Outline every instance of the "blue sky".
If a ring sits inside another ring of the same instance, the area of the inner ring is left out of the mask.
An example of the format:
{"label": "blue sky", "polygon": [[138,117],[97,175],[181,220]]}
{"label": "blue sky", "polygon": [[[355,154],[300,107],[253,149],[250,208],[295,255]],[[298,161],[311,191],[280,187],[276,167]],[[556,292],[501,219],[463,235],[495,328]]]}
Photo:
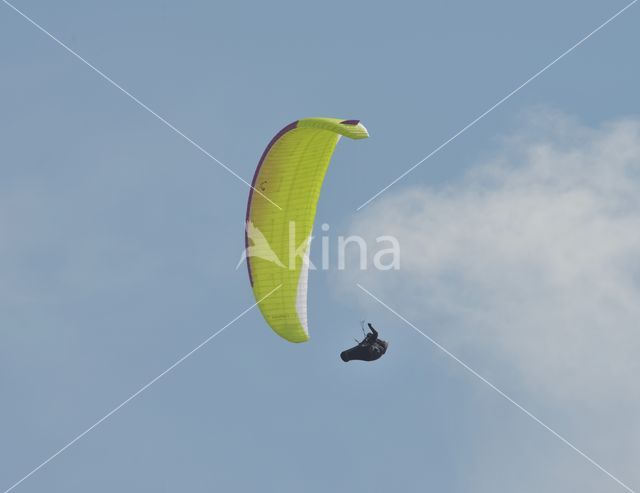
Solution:
{"label": "blue sky", "polygon": [[[625,489],[479,381],[354,286],[361,281],[634,490],[640,488],[637,365],[633,359],[639,262],[633,227],[638,225],[638,162],[638,6],[634,6],[441,151],[369,207],[355,213],[357,206],[623,7],[627,2],[405,2],[376,6],[368,2],[232,2],[19,2],[15,5],[248,181],[267,142],[283,125],[305,116],[360,118],[372,136],[364,142],[341,141],[327,176],[316,220],[331,224],[331,234],[399,234],[406,268],[398,273],[311,272],[309,300],[311,343],[292,346],[273,335],[255,309],[24,482],[15,491],[437,491],[621,491]],[[0,127],[0,390],[0,490],[6,489],[254,302],[244,269],[233,270],[242,249],[247,187],[6,6],[0,3]],[[392,344],[386,357],[371,365],[344,365],[337,356],[358,335],[361,318],[374,319]],[[496,248],[481,241],[486,230],[495,232]],[[514,228],[526,241],[513,243],[507,229]],[[457,233],[437,225],[444,216]],[[544,204],[548,221],[535,221]],[[532,200],[519,209],[512,198]]]}

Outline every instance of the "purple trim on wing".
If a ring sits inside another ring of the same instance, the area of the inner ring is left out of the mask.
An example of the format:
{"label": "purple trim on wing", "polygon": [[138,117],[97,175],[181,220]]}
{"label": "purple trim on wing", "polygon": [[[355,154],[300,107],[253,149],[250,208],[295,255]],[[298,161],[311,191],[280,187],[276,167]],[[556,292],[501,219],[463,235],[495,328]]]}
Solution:
{"label": "purple trim on wing", "polygon": [[360,121],[358,120],[343,120],[345,121],[341,121],[340,124],[347,125],[358,125]]}
{"label": "purple trim on wing", "polygon": [[295,121],[285,127],[276,134],[271,140],[264,151],[260,159],[254,174],[248,199],[245,223],[245,246],[246,260],[250,283],[253,287],[253,281],[250,264],[250,258],[248,255],[249,242],[247,230],[248,226],[254,189],[261,168],[269,152],[275,143],[284,135],[297,127],[298,121]]}

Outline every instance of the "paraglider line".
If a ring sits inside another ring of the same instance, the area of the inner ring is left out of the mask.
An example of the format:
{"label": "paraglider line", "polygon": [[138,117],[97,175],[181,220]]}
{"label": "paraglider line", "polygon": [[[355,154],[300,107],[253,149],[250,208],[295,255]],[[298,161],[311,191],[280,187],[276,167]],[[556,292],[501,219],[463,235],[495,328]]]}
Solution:
{"label": "paraglider line", "polygon": [[233,319],[220,329],[210,336],[197,346],[178,360],[165,370],[105,415],[92,425],[69,442],[23,477],[8,488],[2,493],[8,493],[14,489],[82,438],[114,414],[131,401],[150,387],[168,373],[170,372],[221,333],[226,329],[237,321],[280,288],[283,285],[279,285]]}
{"label": "paraglider line", "polygon": [[487,385],[505,399],[520,410],[553,435],[584,458],[594,466],[629,492],[636,493],[635,491],[578,448],[557,432],[543,422],[533,414],[497,387],[428,335],[357,282],[356,284],[359,288],[397,317],[411,327],[435,346],[473,375]]}
{"label": "paraglider line", "polygon": [[637,2],[639,0],[634,0],[627,5],[591,32],[537,72],[532,76],[468,124],[447,140],[441,144],[418,162],[399,176],[385,187],[379,191],[356,209],[358,212],[395,184],[401,180],[415,169],[442,149],[510,98],[554,65],[559,61],[578,47],[595,34]]}
{"label": "paraglider line", "polygon": [[222,162],[168,121],[149,107],[126,89],[116,82],[95,66],[24,13],[6,0],[1,1],[12,9],[35,27],[54,41],[72,55],[83,63],[113,86],[119,90],[141,107],[152,115],[196,148],[254,191],[280,210],[282,210],[282,208],[259,190],[255,188],[248,182],[229,167]]}

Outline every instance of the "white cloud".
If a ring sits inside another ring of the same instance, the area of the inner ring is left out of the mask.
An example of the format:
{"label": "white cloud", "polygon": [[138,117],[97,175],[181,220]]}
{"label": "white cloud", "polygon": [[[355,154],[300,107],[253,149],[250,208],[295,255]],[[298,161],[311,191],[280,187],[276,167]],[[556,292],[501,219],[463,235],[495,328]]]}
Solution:
{"label": "white cloud", "polygon": [[[401,245],[401,273],[394,274],[377,272],[353,273],[352,282],[356,279],[416,322],[438,319],[450,321],[441,341],[456,351],[474,350],[485,372],[514,380],[532,396],[550,406],[555,405],[582,416],[589,413],[613,422],[609,430],[619,442],[618,464],[639,458],[637,417],[640,406],[638,384],[640,353],[640,119],[617,120],[597,128],[588,128],[566,116],[548,110],[531,113],[526,128],[504,140],[498,153],[491,160],[473,168],[462,180],[440,187],[417,187],[391,192],[357,216],[351,231],[370,239],[382,234],[396,235]],[[604,445],[607,433],[599,433]],[[581,431],[588,433],[586,420]]]}

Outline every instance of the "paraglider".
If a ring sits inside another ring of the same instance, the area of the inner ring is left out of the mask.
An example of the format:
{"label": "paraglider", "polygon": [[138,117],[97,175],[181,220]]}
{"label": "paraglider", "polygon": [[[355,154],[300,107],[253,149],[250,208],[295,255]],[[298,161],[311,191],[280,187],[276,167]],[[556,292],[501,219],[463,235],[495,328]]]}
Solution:
{"label": "paraglider", "polygon": [[263,153],[254,175],[246,212],[245,245],[246,258],[250,282],[256,300],[260,300],[259,307],[266,321],[277,334],[291,342],[304,342],[310,338],[307,320],[307,297],[310,243],[315,216],[323,180],[335,148],[342,135],[356,140],[369,137],[366,128],[357,120],[343,120],[332,118],[305,118],[292,123],[281,130],[270,142]]}
{"label": "paraglider", "polygon": [[354,360],[367,361],[373,361],[379,359],[386,353],[388,346],[388,342],[378,338],[378,333],[371,323],[368,323],[368,328],[372,331],[365,335],[365,338],[354,347],[344,351],[340,355],[342,361],[347,362]]}

